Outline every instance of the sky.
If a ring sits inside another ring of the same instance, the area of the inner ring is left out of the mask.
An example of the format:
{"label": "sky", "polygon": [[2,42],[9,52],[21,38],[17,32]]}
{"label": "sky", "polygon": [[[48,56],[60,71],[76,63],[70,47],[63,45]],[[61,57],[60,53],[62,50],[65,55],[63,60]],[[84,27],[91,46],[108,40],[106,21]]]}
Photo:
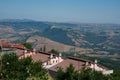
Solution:
{"label": "sky", "polygon": [[40,21],[44,21],[61,22],[70,22],[93,23],[120,23],[120,0],[0,0],[0,19],[30,19]]}

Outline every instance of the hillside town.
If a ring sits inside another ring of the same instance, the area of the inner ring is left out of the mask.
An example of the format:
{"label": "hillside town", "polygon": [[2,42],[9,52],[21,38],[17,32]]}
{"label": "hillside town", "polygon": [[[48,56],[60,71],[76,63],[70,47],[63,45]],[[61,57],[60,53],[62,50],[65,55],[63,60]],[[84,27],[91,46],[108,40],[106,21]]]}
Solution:
{"label": "hillside town", "polygon": [[55,77],[57,73],[57,71],[60,67],[61,68],[64,70],[68,67],[69,67],[70,64],[72,64],[77,72],[79,72],[83,69],[91,68],[92,69],[97,71],[101,71],[103,74],[107,75],[113,73],[113,70],[111,70],[103,66],[98,64],[97,61],[97,59],[96,59],[93,61],[83,59],[75,57],[70,57],[64,58],[62,55],[62,53],[59,53],[59,55],[56,55],[49,52],[45,52],[37,51],[35,48],[32,50],[27,49],[23,44],[13,44],[8,42],[2,41],[0,43],[1,48],[0,49],[1,52],[0,52],[2,55],[7,53],[8,54],[12,52],[17,54],[15,55],[17,55],[19,59],[30,57],[32,58],[33,62],[37,62],[38,61],[42,62],[42,64],[44,67],[44,68],[48,69],[49,72],[52,77]]}

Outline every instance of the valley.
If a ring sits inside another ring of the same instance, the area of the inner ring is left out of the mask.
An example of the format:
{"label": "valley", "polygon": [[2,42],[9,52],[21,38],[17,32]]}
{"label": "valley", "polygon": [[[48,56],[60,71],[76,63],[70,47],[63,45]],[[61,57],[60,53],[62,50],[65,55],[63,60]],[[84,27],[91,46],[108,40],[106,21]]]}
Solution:
{"label": "valley", "polygon": [[76,52],[80,54],[85,54],[89,56],[98,56],[108,57],[114,60],[119,60],[119,57],[113,55],[120,55],[120,24],[106,24],[88,23],[65,23],[47,22],[38,21],[26,20],[6,20],[4,21],[0,20],[0,40],[4,40],[13,43],[18,43],[29,42],[33,44],[33,46],[39,50],[43,47],[46,46],[48,52],[49,51],[52,49],[55,49],[61,52]]}

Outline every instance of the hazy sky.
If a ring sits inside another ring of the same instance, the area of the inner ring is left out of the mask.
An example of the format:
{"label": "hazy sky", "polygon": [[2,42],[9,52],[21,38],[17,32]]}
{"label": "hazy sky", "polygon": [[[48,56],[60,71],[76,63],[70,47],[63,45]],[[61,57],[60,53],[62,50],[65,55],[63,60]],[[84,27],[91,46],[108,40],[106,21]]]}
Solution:
{"label": "hazy sky", "polygon": [[66,22],[81,22],[98,23],[120,23],[120,0],[0,0],[0,19],[9,19],[7,18],[14,19],[21,19],[25,18],[26,19],[30,19],[44,21],[49,21]]}

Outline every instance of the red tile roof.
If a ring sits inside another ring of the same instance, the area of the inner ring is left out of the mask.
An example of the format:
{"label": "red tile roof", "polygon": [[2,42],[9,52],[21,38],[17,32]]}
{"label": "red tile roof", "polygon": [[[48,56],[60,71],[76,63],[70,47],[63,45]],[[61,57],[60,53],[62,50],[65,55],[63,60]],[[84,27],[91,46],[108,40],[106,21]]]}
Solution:
{"label": "red tile roof", "polygon": [[44,62],[49,60],[49,55],[51,54],[45,53],[36,53],[38,54],[34,55],[31,56],[34,62],[39,61]]}
{"label": "red tile roof", "polygon": [[24,50],[18,49],[16,49],[17,55],[19,57],[23,56],[24,54]]}
{"label": "red tile roof", "polygon": [[[66,68],[69,67],[70,64],[74,64],[73,65],[76,71],[80,71],[81,69],[85,68],[86,61],[87,62],[94,64],[96,64],[94,62],[87,60],[77,58],[73,57],[68,57],[68,58],[64,60],[60,63],[59,63],[56,65],[50,68],[51,71],[57,72],[58,69],[61,68],[64,70],[68,69]],[[109,69],[105,67],[98,64],[97,63],[98,66],[104,69],[108,70]]]}
{"label": "red tile roof", "polygon": [[10,47],[12,45],[10,43],[2,41],[1,43],[0,41],[0,46],[5,47]]}
{"label": "red tile roof", "polygon": [[56,72],[59,68],[63,68],[61,69],[66,70],[67,66],[68,68],[70,64],[74,64],[73,65],[76,71],[78,71],[84,68],[84,66],[85,62],[84,62],[77,60],[66,58],[68,59],[66,59],[60,63],[50,68],[50,70],[55,71]]}
{"label": "red tile roof", "polygon": [[21,49],[25,49],[25,46],[22,44],[12,44],[8,42],[2,41],[0,42],[0,46],[2,46],[4,48],[8,48],[6,47],[11,48],[16,48]]}
{"label": "red tile roof", "polygon": [[25,46],[22,44],[14,44],[10,46],[13,48],[25,49]]}

